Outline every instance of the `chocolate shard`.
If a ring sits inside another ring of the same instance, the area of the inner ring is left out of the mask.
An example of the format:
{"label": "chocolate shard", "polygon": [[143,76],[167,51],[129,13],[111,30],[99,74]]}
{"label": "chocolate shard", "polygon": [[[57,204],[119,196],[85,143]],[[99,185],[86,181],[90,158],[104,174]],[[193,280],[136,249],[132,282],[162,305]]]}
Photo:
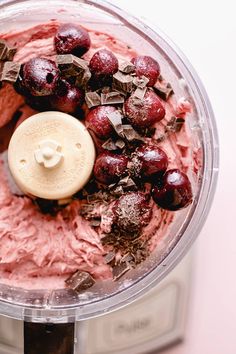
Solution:
{"label": "chocolate shard", "polygon": [[112,194],[116,196],[120,196],[124,194],[124,191],[123,186],[118,186],[112,190]]}
{"label": "chocolate shard", "polygon": [[137,87],[141,88],[141,89],[146,87],[146,86],[149,81],[149,79],[144,76],[140,76],[142,77],[134,77],[133,80],[133,84]]}
{"label": "chocolate shard", "polygon": [[14,62],[10,61],[6,61],[8,62],[0,63],[0,81],[4,81],[12,83],[16,82],[19,76],[21,65],[21,64]]}
{"label": "chocolate shard", "polygon": [[113,275],[113,280],[115,280],[115,281],[119,279],[126,273],[131,269],[131,267],[128,262],[120,262],[120,263],[114,266],[112,271]]}
{"label": "chocolate shard", "polygon": [[120,94],[120,93],[116,91],[111,91],[113,92],[103,93],[101,95],[101,104],[104,105],[109,104],[113,105],[116,104],[120,104],[124,103],[124,96]]}
{"label": "chocolate shard", "polygon": [[100,95],[96,92],[87,92],[85,95],[85,100],[88,107],[89,108],[90,108],[101,105],[101,99]]}
{"label": "chocolate shard", "polygon": [[102,146],[104,149],[112,151],[115,150],[117,150],[117,147],[115,142],[114,142],[110,137]]}
{"label": "chocolate shard", "polygon": [[78,271],[68,278],[65,281],[68,287],[72,289],[77,292],[79,292],[87,289],[91,287],[95,284],[95,281],[91,275],[87,272],[78,270]]}
{"label": "chocolate shard", "polygon": [[115,143],[116,147],[120,149],[123,149],[125,147],[125,143],[122,139],[118,139]]}
{"label": "chocolate shard", "polygon": [[106,264],[110,264],[114,262],[115,260],[115,252],[111,251],[109,253],[104,256],[104,261],[105,259]]}
{"label": "chocolate shard", "polygon": [[147,87],[142,87],[144,88],[138,87],[137,87],[133,94],[133,96],[138,98],[139,100],[143,100],[146,92],[147,91]]}
{"label": "chocolate shard", "polygon": [[119,63],[119,71],[123,72],[121,73],[129,74],[135,71],[135,65],[128,61],[123,61]]}
{"label": "chocolate shard", "polygon": [[125,74],[119,71],[117,73],[113,75],[113,82],[112,87],[113,89],[123,93],[126,95],[127,93],[131,93],[133,88],[133,77],[130,75]]}
{"label": "chocolate shard", "polygon": [[167,101],[169,98],[174,92],[172,87],[170,83],[165,82],[164,80],[160,81],[160,78],[155,84],[153,87],[154,90],[157,95],[164,100]]}

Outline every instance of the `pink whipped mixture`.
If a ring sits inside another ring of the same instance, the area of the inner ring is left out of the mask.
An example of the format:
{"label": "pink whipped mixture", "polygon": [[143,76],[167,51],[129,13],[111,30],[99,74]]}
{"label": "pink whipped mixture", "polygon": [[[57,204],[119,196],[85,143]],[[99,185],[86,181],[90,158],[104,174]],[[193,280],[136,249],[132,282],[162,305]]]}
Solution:
{"label": "pink whipped mixture", "polygon": [[[72,273],[80,269],[88,272],[96,279],[107,279],[112,277],[111,270],[102,257],[107,253],[101,243],[101,237],[109,226],[109,220],[102,220],[98,233],[93,229],[88,222],[81,217],[78,212],[81,206],[80,201],[75,201],[58,213],[55,217],[42,214],[28,197],[18,197],[13,195],[9,187],[10,182],[6,172],[7,167],[1,156],[0,161],[0,273],[1,282],[15,286],[27,288],[64,288],[64,280]],[[18,46],[18,50],[14,60],[23,63],[34,57],[42,56],[51,58],[54,54],[53,37],[58,27],[56,21],[48,24],[40,25],[18,33],[9,33],[0,37],[6,39],[9,44]],[[19,108],[23,113],[20,122],[36,112],[24,104],[24,98],[16,93],[11,84],[5,84],[0,91],[0,152],[6,150],[9,138],[19,121],[13,118],[15,113]],[[170,135],[170,138],[163,141],[160,146],[167,154],[169,158],[169,168],[179,168],[186,173],[189,167],[194,170],[194,166],[190,162],[194,163],[188,135],[184,126],[180,133]],[[162,210],[153,204],[153,214],[150,224],[143,230],[143,237],[150,239],[150,250],[153,251],[161,238],[165,236],[168,226],[173,221],[174,213]],[[131,59],[136,53],[125,44],[106,34],[90,31],[92,46],[84,58],[89,59],[95,51],[101,48],[106,48],[111,50],[117,55],[118,59]],[[157,135],[161,134],[167,121],[176,113],[186,112],[190,109],[189,104],[182,99],[178,104],[173,96],[167,103],[163,101],[166,111],[166,117],[158,124]],[[102,214],[102,205],[98,212]]]}

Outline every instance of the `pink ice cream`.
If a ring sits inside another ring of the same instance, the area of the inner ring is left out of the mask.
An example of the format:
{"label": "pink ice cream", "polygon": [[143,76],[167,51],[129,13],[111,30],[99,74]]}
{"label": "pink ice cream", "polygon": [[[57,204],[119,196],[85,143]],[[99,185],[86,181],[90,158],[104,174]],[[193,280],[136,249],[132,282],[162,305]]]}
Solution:
{"label": "pink ice cream", "polygon": [[[112,277],[111,268],[104,262],[104,256],[107,252],[101,241],[102,236],[109,231],[111,219],[103,217],[105,205],[98,205],[97,213],[102,216],[101,224],[97,231],[78,213],[83,203],[77,200],[72,202],[55,216],[43,215],[30,198],[24,196],[18,197],[12,193],[11,183],[7,175],[7,166],[2,155],[0,162],[0,280],[6,284],[28,288],[63,288],[65,279],[77,269],[87,271],[96,279],[108,279]],[[9,33],[0,37],[17,46],[18,50],[14,60],[23,63],[31,58],[40,56],[51,57],[55,55],[53,47],[53,38],[58,27],[58,23],[53,22],[37,26],[18,33]],[[0,147],[2,152],[7,149],[9,138],[16,126],[36,112],[25,104],[22,96],[18,95],[10,84],[5,84],[0,91],[0,137],[1,143]],[[178,134],[172,133],[169,138],[160,143],[160,147],[166,152],[169,158],[169,168],[179,168],[186,173],[189,168],[198,170],[197,150],[195,161],[192,156],[193,152],[189,147],[190,141],[184,126]],[[142,237],[149,240],[150,251],[154,250],[160,240],[166,233],[169,225],[173,220],[175,213],[163,210],[153,204],[152,218],[148,226],[144,228]],[[90,31],[92,47],[84,58],[89,59],[98,48],[107,48],[113,51],[119,59],[131,59],[136,53],[126,45],[106,34]],[[178,103],[173,96],[167,103],[163,101],[166,111],[165,119],[158,123],[156,138],[164,132],[164,127],[174,114],[185,114],[190,108],[189,103],[182,99]],[[12,118],[17,110],[21,110],[22,114],[18,122]]]}

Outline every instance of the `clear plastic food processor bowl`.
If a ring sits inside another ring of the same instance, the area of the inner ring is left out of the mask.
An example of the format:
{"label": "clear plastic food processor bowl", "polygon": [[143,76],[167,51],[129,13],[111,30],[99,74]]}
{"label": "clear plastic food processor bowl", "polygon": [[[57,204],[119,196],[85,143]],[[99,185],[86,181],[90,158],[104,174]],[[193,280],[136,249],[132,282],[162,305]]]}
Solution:
{"label": "clear plastic food processor bowl", "polygon": [[25,290],[0,284],[0,313],[10,317],[27,321],[61,323],[90,318],[121,307],[129,303],[155,285],[177,264],[188,250],[200,231],[206,219],[214,194],[218,171],[218,145],[217,132],[212,109],[205,91],[200,80],[191,65],[180,51],[158,30],[154,30],[122,10],[104,1],[96,0],[86,1],[66,0],[42,0],[38,1],[32,0],[7,1],[1,0],[0,5],[0,32],[16,31],[55,19],[64,22],[76,22],[82,24],[86,27],[108,33],[124,41],[138,52],[155,57],[161,65],[163,75],[172,85],[178,99],[183,96],[189,99],[193,105],[193,109],[187,120],[188,128],[191,134],[192,148],[202,149],[202,167],[197,177],[192,178],[195,196],[193,204],[188,208],[180,211],[160,245],[152,255],[143,263],[135,269],[129,272],[118,281],[107,281],[98,283],[86,292],[77,295],[69,289],[51,290]]}

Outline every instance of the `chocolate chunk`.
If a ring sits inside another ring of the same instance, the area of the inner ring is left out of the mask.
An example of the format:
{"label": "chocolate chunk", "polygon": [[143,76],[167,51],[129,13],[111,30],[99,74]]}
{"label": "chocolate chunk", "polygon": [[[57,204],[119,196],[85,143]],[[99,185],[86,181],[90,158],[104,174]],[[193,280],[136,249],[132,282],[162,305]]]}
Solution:
{"label": "chocolate chunk", "polygon": [[72,76],[76,76],[82,72],[83,71],[84,72],[87,68],[88,66],[86,61],[71,54],[64,54],[62,55],[57,55],[56,58],[56,62],[58,66],[58,67],[63,74],[64,76],[68,76],[68,77]]}
{"label": "chocolate chunk", "polygon": [[71,276],[67,279],[65,281],[69,288],[73,289],[74,291],[79,292],[83,290],[85,290],[89,288],[95,284],[95,281],[91,275],[87,272],[78,270],[78,271]]}
{"label": "chocolate chunk", "polygon": [[125,147],[125,143],[122,139],[118,139],[115,143],[115,145],[118,147],[116,148],[123,149]]}
{"label": "chocolate chunk", "polygon": [[149,81],[149,79],[144,76],[140,77],[141,78],[137,77],[134,77],[133,79],[133,83],[136,87],[141,88],[141,89],[146,87],[146,86]]}
{"label": "chocolate chunk", "polygon": [[135,65],[128,61],[124,61],[120,63],[119,64],[119,69],[122,73],[129,74],[135,71]]}
{"label": "chocolate chunk", "polygon": [[142,87],[144,88],[138,87],[137,87],[133,94],[133,96],[139,98],[137,99],[143,100],[146,92],[147,91],[147,87]]}
{"label": "chocolate chunk", "polygon": [[104,259],[107,265],[108,264],[113,263],[114,260],[115,262],[115,253],[112,251],[110,252],[104,256]]}
{"label": "chocolate chunk", "polygon": [[113,278],[115,281],[122,277],[123,275],[131,269],[130,264],[129,266],[128,262],[122,262],[114,266],[112,271],[113,275]]}
{"label": "chocolate chunk", "polygon": [[102,93],[101,96],[101,104],[104,105],[109,104],[113,105],[116,104],[120,104],[124,103],[124,96],[119,93],[120,92],[112,91],[114,92]]}
{"label": "chocolate chunk", "polygon": [[56,60],[58,66],[64,77],[70,78],[75,76],[76,78],[76,85],[81,86],[82,86],[86,85],[89,80],[91,76],[90,70],[89,69],[88,64],[86,61],[71,54],[66,54],[64,55],[57,55]]}
{"label": "chocolate chunk", "polygon": [[175,126],[175,131],[178,132],[180,131],[182,127],[185,122],[186,121],[182,118],[180,117],[176,119]]}
{"label": "chocolate chunk", "polygon": [[144,139],[137,133],[139,132],[136,132],[132,126],[128,124],[124,125],[122,125],[122,136],[124,137],[130,142],[135,140],[144,141]]}
{"label": "chocolate chunk", "polygon": [[114,128],[117,134],[120,135],[122,132],[123,131],[122,120],[123,117],[121,113],[117,110],[117,111],[110,113],[107,116],[110,122]]}
{"label": "chocolate chunk", "polygon": [[112,151],[115,150],[117,150],[117,147],[115,142],[114,142],[110,137],[102,146],[104,149]]}
{"label": "chocolate chunk", "polygon": [[124,255],[121,259],[121,262],[128,262],[129,263],[134,261],[134,257],[130,254],[128,254]]}
{"label": "chocolate chunk", "polygon": [[0,61],[12,61],[17,50],[15,47],[10,47],[5,40],[0,40]]}
{"label": "chocolate chunk", "polygon": [[181,129],[185,121],[183,118],[180,118],[172,117],[168,123],[167,124],[165,128],[165,132],[167,133],[174,132],[179,132]]}
{"label": "chocolate chunk", "polygon": [[120,180],[118,183],[118,185],[123,187],[124,190],[128,190],[133,189],[134,186],[136,189],[136,185],[132,178],[128,176],[125,177],[121,179]]}
{"label": "chocolate chunk", "polygon": [[101,223],[101,220],[99,219],[93,219],[90,221],[90,225],[93,227],[99,227]]}
{"label": "chocolate chunk", "polygon": [[0,61],[2,61],[6,60],[7,48],[8,50],[7,45],[7,44],[5,40],[0,40]]}
{"label": "chocolate chunk", "polygon": [[157,142],[159,143],[164,141],[166,137],[165,134],[160,134],[156,139]]}
{"label": "chocolate chunk", "polygon": [[154,90],[160,98],[161,97],[163,100],[167,101],[169,98],[174,92],[170,83],[162,82],[160,82],[160,78],[156,83],[153,88]]}
{"label": "chocolate chunk", "polygon": [[85,95],[85,100],[88,107],[89,108],[90,108],[101,105],[101,98],[99,94],[95,92],[87,92]]}
{"label": "chocolate chunk", "polygon": [[15,62],[7,61],[8,62],[0,63],[0,81],[4,81],[13,83],[16,82],[19,75],[21,66],[20,64]]}
{"label": "chocolate chunk", "polygon": [[118,186],[112,190],[112,194],[116,196],[120,196],[123,195],[124,191],[122,186]]}
{"label": "chocolate chunk", "polygon": [[113,75],[113,86],[112,84],[113,89],[117,90],[125,94],[126,95],[127,93],[131,93],[133,88],[133,78],[131,75],[127,75],[119,71],[117,73]]}

